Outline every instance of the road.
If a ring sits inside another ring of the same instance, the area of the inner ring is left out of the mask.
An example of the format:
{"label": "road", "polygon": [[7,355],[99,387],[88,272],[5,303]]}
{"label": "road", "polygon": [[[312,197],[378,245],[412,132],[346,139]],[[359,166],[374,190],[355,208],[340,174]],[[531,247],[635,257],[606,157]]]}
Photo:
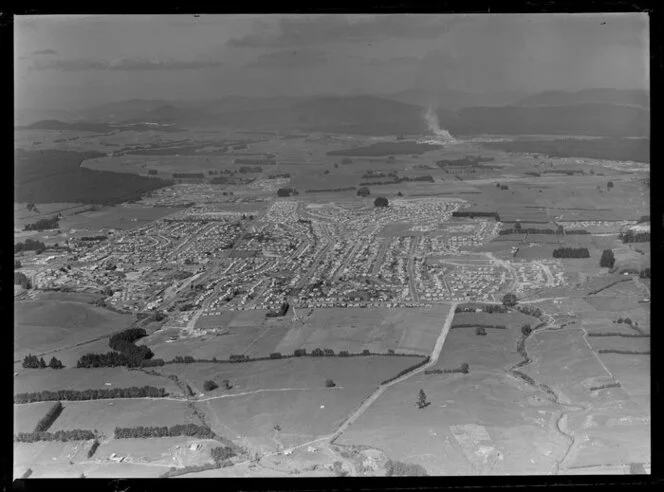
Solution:
{"label": "road", "polygon": [[414,302],[419,302],[419,295],[417,291],[415,280],[414,263],[415,258],[414,257],[417,249],[418,237],[413,237],[410,247],[408,256],[407,269],[408,273],[410,290],[412,298]]}
{"label": "road", "polygon": [[370,397],[366,399],[358,409],[346,419],[336,431],[332,435],[330,442],[336,440],[351,425],[366,412],[371,405],[390,387],[398,383],[405,381],[416,374],[420,373],[429,368],[436,365],[452,323],[457,305],[457,302],[451,304],[450,309],[441,330],[441,332],[436,342],[428,363],[384,385],[381,385]]}

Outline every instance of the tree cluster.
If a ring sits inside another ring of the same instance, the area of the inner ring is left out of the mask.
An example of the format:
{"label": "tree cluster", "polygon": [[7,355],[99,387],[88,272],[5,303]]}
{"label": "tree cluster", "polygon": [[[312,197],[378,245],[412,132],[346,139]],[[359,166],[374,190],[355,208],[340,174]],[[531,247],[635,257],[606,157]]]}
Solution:
{"label": "tree cluster", "polygon": [[215,381],[211,380],[207,380],[206,382],[205,380],[203,387],[206,392],[213,391],[213,390],[218,388],[219,387],[217,383]]}
{"label": "tree cluster", "polygon": [[[314,193],[335,192],[339,192],[352,191],[356,189],[355,185],[349,187],[345,187],[318,189],[306,189],[305,192],[310,193]],[[296,194],[298,193],[293,193]]]}
{"label": "tree cluster", "polygon": [[370,191],[368,187],[365,186],[358,188],[356,195],[358,196],[362,196],[362,197],[371,195],[370,194]]}
{"label": "tree cluster", "polygon": [[554,249],[553,254],[553,258],[589,258],[590,256],[589,250],[586,248],[582,248],[563,247]]}
{"label": "tree cluster", "polygon": [[209,427],[190,423],[191,424],[179,424],[169,427],[165,426],[157,427],[159,426],[146,427],[142,426],[125,428],[115,427],[114,434],[115,439],[146,438],[175,437],[182,436],[195,437],[203,439],[214,439],[216,436]]}
{"label": "tree cluster", "polygon": [[645,279],[650,279],[651,277],[651,271],[650,267],[648,267],[644,269],[639,273],[639,277]]}
{"label": "tree cluster", "polygon": [[14,274],[14,285],[19,285],[25,289],[29,289],[33,287],[32,286],[31,282],[24,273],[15,271]]}
{"label": "tree cluster", "polygon": [[24,359],[22,366],[25,368],[34,368],[43,369],[49,367],[49,368],[58,369],[64,368],[64,366],[60,360],[52,357],[48,365],[47,365],[42,356],[39,360],[36,356],[29,354]]}
{"label": "tree cluster", "polygon": [[103,354],[97,354],[89,353],[82,356],[77,363],[77,368],[88,368],[125,366],[134,367],[142,366],[144,367],[153,365],[156,366],[164,364],[157,361],[153,364],[145,364],[145,361],[152,359],[154,353],[146,346],[137,346],[133,342],[147,335],[145,329],[141,328],[131,328],[113,335],[109,340],[109,345],[114,351]]}
{"label": "tree cluster", "polygon": [[41,231],[46,230],[57,229],[59,225],[59,216],[54,216],[49,219],[41,219],[34,223],[30,224],[26,224],[24,228],[25,231]]}
{"label": "tree cluster", "polygon": [[299,194],[296,189],[292,188],[279,188],[277,191],[277,195],[280,197],[288,197],[292,195],[297,195]]}
{"label": "tree cluster", "polygon": [[384,385],[392,381],[397,379],[402,376],[419,368],[426,364],[430,361],[430,357],[428,356],[417,363],[409,367],[404,369],[394,376],[380,383]]}
{"label": "tree cluster", "polygon": [[467,217],[472,219],[476,217],[493,217],[496,221],[500,221],[500,215],[496,212],[474,211],[464,210],[459,211],[454,211],[452,214],[453,217]]}
{"label": "tree cluster", "polygon": [[374,201],[374,206],[377,207],[388,207],[389,205],[387,198],[383,197],[377,197]]}
{"label": "tree cluster", "polygon": [[216,447],[210,450],[211,456],[215,462],[215,463],[220,464],[233,457],[237,456],[236,451],[230,446]]}
{"label": "tree cluster", "polygon": [[523,314],[534,317],[539,318],[542,316],[542,312],[539,308],[528,305],[519,305],[517,306],[516,307],[517,311],[521,312]]}
{"label": "tree cluster", "polygon": [[650,232],[638,232],[630,230],[625,233],[621,233],[619,236],[623,243],[649,242],[651,241],[651,236]]}
{"label": "tree cluster", "polygon": [[145,386],[141,387],[117,388],[106,388],[79,390],[63,390],[51,391],[45,390],[37,392],[23,393],[19,393],[14,396],[14,403],[18,404],[45,401],[75,401],[124,398],[137,398],[150,397],[155,398],[166,397],[168,394],[164,388],[158,388],[150,386]]}
{"label": "tree cluster", "polygon": [[48,411],[45,416],[40,419],[36,425],[34,431],[36,433],[40,432],[44,432],[48,430],[63,411],[63,406],[61,402],[57,401]]}
{"label": "tree cluster", "polygon": [[28,238],[23,243],[19,242],[14,245],[14,253],[17,253],[25,251],[36,251],[38,255],[46,249],[46,245],[41,241],[35,240]]}
{"label": "tree cluster", "polygon": [[601,267],[612,268],[615,264],[615,257],[613,251],[610,249],[607,249],[603,250],[602,255],[600,259],[600,265]]}
{"label": "tree cluster", "polygon": [[42,441],[57,441],[61,442],[76,441],[85,441],[95,439],[95,432],[88,430],[74,429],[72,430],[59,430],[54,433],[44,432],[18,433],[14,438],[14,442],[21,442],[30,443]]}

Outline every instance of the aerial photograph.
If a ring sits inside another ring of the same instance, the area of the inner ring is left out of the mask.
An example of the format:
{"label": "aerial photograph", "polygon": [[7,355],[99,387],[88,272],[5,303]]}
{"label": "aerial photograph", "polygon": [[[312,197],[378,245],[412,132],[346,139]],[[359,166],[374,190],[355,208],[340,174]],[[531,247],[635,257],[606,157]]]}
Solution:
{"label": "aerial photograph", "polygon": [[282,14],[14,15],[14,275],[13,478],[194,478],[651,475],[650,286],[650,65],[648,13],[574,14]]}

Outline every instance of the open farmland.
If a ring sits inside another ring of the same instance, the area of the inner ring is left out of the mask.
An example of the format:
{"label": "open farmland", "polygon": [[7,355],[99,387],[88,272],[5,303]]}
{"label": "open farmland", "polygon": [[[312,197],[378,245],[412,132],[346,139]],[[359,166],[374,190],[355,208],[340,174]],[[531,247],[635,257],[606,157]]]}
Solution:
{"label": "open farmland", "polygon": [[[204,381],[209,379],[219,382],[220,388],[206,394],[197,405],[206,412],[213,430],[234,440],[240,435],[240,442],[260,449],[273,451],[276,443],[288,447],[332,433],[345,417],[358,407],[362,401],[374,391],[380,382],[419,362],[421,358],[392,356],[369,356],[344,358],[334,357],[308,358],[268,361],[261,361],[236,364],[207,364],[203,363],[170,365],[159,370],[165,374],[173,373],[199,391],[203,391],[202,386]],[[227,378],[233,385],[232,390],[224,390],[221,382]],[[337,386],[326,389],[326,379],[332,379]],[[282,430],[275,435],[274,428],[278,424]],[[255,412],[247,413],[246,408],[255,408]]]}
{"label": "open farmland", "polygon": [[99,389],[126,388],[136,386],[146,386],[163,387],[171,395],[178,396],[181,392],[178,387],[170,379],[150,375],[138,370],[129,370],[123,367],[109,368],[79,369],[67,367],[59,370],[20,369],[15,379],[14,393],[65,390],[63,389]]}
{"label": "open farmland", "polygon": [[69,401],[63,402],[64,409],[62,413],[52,426],[50,431],[69,430],[77,428],[94,429],[106,436],[106,438],[112,438],[115,427],[160,426],[171,426],[179,424],[200,423],[186,403],[186,401],[176,401],[166,400],[157,402],[149,399],[120,399],[116,400]]}
{"label": "open farmland", "polygon": [[29,353],[40,353],[75,344],[114,333],[128,327],[133,320],[131,316],[123,315],[82,303],[40,300],[19,302],[15,303],[15,359],[22,358]]}
{"label": "open farmland", "polygon": [[317,347],[356,352],[367,349],[373,352],[385,353],[388,349],[419,354],[428,354],[440,331],[440,325],[447,314],[448,306],[440,306],[430,309],[391,311],[360,309],[315,309],[313,314],[307,318],[305,323],[295,323],[275,350],[286,354],[303,347],[309,351]]}

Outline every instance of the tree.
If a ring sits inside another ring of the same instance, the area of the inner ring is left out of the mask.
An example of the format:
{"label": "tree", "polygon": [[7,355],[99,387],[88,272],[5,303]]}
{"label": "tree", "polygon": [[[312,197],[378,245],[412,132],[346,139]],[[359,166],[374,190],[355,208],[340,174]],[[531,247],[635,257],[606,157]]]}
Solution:
{"label": "tree", "polygon": [[47,366],[42,356],[39,360],[39,368],[46,368]]}
{"label": "tree", "polygon": [[400,191],[396,194],[400,197],[403,197],[402,191],[401,193]]}
{"label": "tree", "polygon": [[612,189],[614,187],[614,183],[612,181],[608,181],[607,185],[607,189]]}
{"label": "tree", "polygon": [[387,199],[383,197],[377,197],[374,201],[374,206],[377,207],[388,207],[389,203]]}
{"label": "tree", "polygon": [[524,337],[525,337],[529,336],[532,331],[530,324],[526,324],[522,326],[521,331]]}
{"label": "tree", "polygon": [[465,362],[462,364],[460,369],[463,374],[468,374],[469,370],[469,364]]}
{"label": "tree", "polygon": [[368,187],[364,186],[365,187],[360,187],[357,191],[356,195],[358,196],[362,196],[362,197],[370,195],[370,191]]}
{"label": "tree", "polygon": [[513,307],[517,304],[518,300],[515,294],[513,293],[508,293],[503,296],[502,301],[503,305],[507,307]]}
{"label": "tree", "polygon": [[430,405],[430,403],[427,399],[425,392],[421,388],[419,391],[418,398],[417,402],[418,408],[422,409],[429,405]]}
{"label": "tree", "polygon": [[516,221],[514,226],[514,230],[517,231],[521,231],[521,225],[519,221]]}
{"label": "tree", "polygon": [[476,335],[484,336],[488,333],[486,333],[486,329],[483,327],[478,327],[476,330]]}
{"label": "tree", "polygon": [[613,267],[615,263],[615,258],[613,253],[611,249],[607,249],[603,250],[602,255],[600,261],[600,266],[602,267],[613,268]]}
{"label": "tree", "polygon": [[337,386],[336,385],[336,383],[331,379],[327,379],[325,383],[325,386],[329,388]]}
{"label": "tree", "polygon": [[61,361],[57,359],[54,357],[53,356],[49,363],[48,367],[52,368],[53,369],[60,369],[64,367]]}
{"label": "tree", "polygon": [[218,388],[218,384],[214,381],[212,380],[208,380],[204,382],[204,390],[207,392],[212,391],[217,388]]}

